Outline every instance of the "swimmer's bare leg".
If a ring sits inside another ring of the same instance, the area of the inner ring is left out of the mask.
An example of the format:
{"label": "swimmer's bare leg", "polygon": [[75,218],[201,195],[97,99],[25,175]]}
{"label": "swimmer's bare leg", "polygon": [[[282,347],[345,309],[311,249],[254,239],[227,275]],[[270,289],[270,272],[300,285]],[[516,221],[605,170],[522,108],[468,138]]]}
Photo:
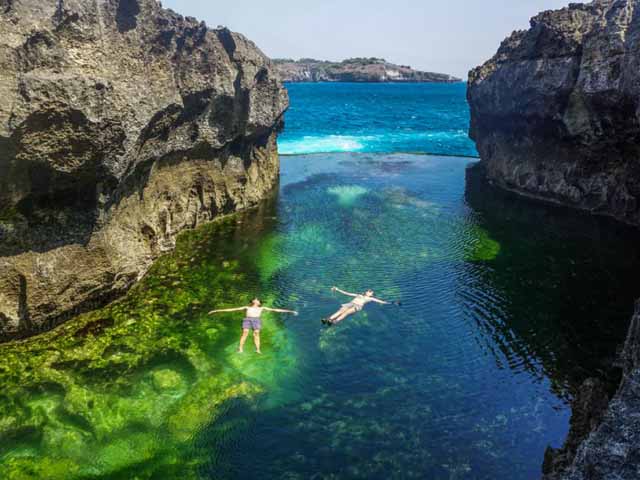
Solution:
{"label": "swimmer's bare leg", "polygon": [[256,349],[256,353],[260,354],[262,353],[260,347],[260,330],[254,330],[253,332],[253,336],[254,342]]}
{"label": "swimmer's bare leg", "polygon": [[239,348],[238,349],[238,353],[243,353],[244,345],[248,336],[249,332],[249,329],[244,329],[243,327],[242,334],[240,340]]}
{"label": "swimmer's bare leg", "polygon": [[347,310],[351,307],[342,307],[332,315],[328,318],[333,321],[334,320],[340,316]]}
{"label": "swimmer's bare leg", "polygon": [[348,308],[336,318],[332,321],[333,324],[338,323],[350,315],[356,313],[357,309],[353,307],[349,307],[351,308]]}

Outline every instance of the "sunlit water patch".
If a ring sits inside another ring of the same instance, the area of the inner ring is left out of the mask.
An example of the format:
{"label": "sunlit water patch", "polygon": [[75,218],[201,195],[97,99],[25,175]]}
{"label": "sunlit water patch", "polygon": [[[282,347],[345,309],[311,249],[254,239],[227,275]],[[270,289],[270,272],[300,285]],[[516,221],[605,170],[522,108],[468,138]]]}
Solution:
{"label": "sunlit water patch", "polygon": [[[469,159],[415,155],[336,154],[283,157],[281,189],[274,204],[183,235],[175,253],[159,260],[147,277],[123,299],[33,340],[0,347],[0,478],[301,478],[538,479],[545,446],[561,444],[568,428],[568,400],[585,377],[606,374],[624,333],[637,288],[632,280],[638,267],[637,235],[593,218],[524,202],[464,180]],[[244,355],[235,354],[241,314],[206,316],[211,308],[243,304],[256,294],[271,304],[300,310],[299,318],[267,316],[263,330],[264,356],[255,355],[249,341]],[[401,306],[372,306],[332,328],[319,322],[348,299],[329,290],[333,284],[354,292],[373,287],[378,297],[403,301]]]}

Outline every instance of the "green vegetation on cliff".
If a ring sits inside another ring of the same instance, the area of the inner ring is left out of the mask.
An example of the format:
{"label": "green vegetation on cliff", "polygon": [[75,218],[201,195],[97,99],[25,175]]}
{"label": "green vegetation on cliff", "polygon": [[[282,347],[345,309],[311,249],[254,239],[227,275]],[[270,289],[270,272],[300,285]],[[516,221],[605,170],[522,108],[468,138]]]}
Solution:
{"label": "green vegetation on cliff", "polygon": [[383,58],[371,57],[355,57],[336,62],[306,58],[295,60],[286,58],[274,59],[273,62],[281,79],[286,82],[435,82],[452,83],[462,80],[447,74],[415,70],[406,65],[399,65],[389,62]]}

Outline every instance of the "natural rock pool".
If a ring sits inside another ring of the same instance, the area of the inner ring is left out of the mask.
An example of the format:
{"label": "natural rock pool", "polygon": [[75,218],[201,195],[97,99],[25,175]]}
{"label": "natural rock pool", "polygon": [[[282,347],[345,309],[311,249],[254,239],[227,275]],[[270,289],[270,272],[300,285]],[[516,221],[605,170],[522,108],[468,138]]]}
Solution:
{"label": "natural rock pool", "polygon": [[[325,154],[283,157],[281,187],[277,199],[256,210],[183,234],[175,252],[160,259],[142,282],[123,299],[31,340],[0,346],[0,478],[347,478],[526,479],[539,477],[545,446],[560,445],[567,433],[571,393],[587,376],[607,374],[618,344],[623,340],[636,292],[633,272],[638,270],[637,234],[605,220],[529,203],[464,180],[470,159],[416,155]],[[256,294],[271,305],[300,310],[300,317],[266,316],[263,334],[263,356],[255,355],[250,341],[243,356],[235,353],[242,315],[206,316],[211,308],[244,305]],[[403,301],[402,307],[369,305],[360,313],[329,329],[319,323],[346,299],[329,291],[332,284],[355,292],[371,286],[379,297]]]}

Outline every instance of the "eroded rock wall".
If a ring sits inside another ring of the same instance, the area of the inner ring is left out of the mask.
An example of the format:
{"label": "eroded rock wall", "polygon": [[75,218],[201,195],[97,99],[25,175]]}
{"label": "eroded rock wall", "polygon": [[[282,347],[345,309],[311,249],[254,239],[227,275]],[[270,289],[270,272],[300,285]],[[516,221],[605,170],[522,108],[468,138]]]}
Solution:
{"label": "eroded rock wall", "polygon": [[173,248],[178,232],[226,214],[253,206],[272,193],[279,174],[276,136],[289,100],[268,59],[247,38],[226,29],[208,29],[205,24],[164,9],[154,0],[0,0],[0,149],[0,339],[22,337],[47,329],[83,309],[94,307],[119,294],[142,276],[156,256]]}
{"label": "eroded rock wall", "polygon": [[638,0],[605,0],[584,4],[573,4],[561,10],[544,12],[533,18],[529,30],[515,32],[503,42],[495,56],[486,63],[470,72],[468,96],[471,109],[471,135],[486,166],[489,178],[500,185],[526,195],[614,217],[629,223],[640,224],[640,55],[640,9]]}

